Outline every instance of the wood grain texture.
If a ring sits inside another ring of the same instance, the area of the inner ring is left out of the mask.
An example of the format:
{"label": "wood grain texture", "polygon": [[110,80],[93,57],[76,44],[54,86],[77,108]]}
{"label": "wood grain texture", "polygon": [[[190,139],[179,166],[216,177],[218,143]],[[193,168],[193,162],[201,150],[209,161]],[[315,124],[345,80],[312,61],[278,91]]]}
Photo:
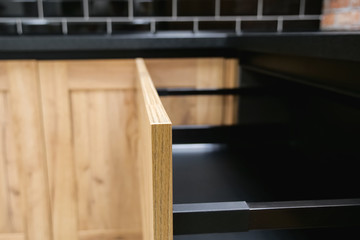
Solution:
{"label": "wood grain texture", "polygon": [[[150,73],[156,87],[161,88],[193,88],[197,89],[206,88],[220,88],[236,86],[237,78],[236,77],[237,66],[235,66],[236,59],[212,58],[191,58],[189,59],[146,59],[145,61]],[[174,125],[217,125],[232,124],[236,119],[237,112],[236,107],[231,97],[217,96],[167,96],[161,98],[162,102]]]}
{"label": "wood grain texture", "polygon": [[142,239],[142,234],[137,231],[125,230],[112,229],[108,229],[106,230],[93,230],[81,231],[79,232],[79,236],[80,240],[117,240],[121,239],[128,240],[138,240]]}
{"label": "wood grain texture", "polygon": [[140,181],[142,205],[143,238],[147,240],[164,240],[173,239],[172,220],[172,155],[171,150],[172,146],[171,133],[171,123],[165,111],[147,70],[143,59],[136,59],[138,74],[138,81],[137,98],[139,122],[138,163],[140,174]]}
{"label": "wood grain texture", "polygon": [[77,210],[76,191],[74,161],[72,152],[71,111],[70,113],[69,91],[67,73],[67,66],[65,62],[58,61],[39,61],[39,79],[40,79],[45,139],[50,190],[51,203],[52,207],[53,231],[54,240],[74,240],[78,239],[77,224]]}
{"label": "wood grain texture", "polygon": [[10,80],[8,83],[9,91],[9,97],[11,104],[11,119],[13,130],[13,134],[19,167],[22,185],[22,190],[24,198],[24,208],[25,232],[27,240],[52,240],[52,226],[49,195],[44,136],[42,122],[42,115],[41,108],[37,65],[35,61],[10,61],[6,63],[7,67],[7,74]]}
{"label": "wood grain texture", "polygon": [[107,89],[111,90],[120,89],[134,89],[135,85],[135,67],[134,60],[73,60],[71,61],[66,61],[69,84],[69,88],[73,90],[102,90]]}
{"label": "wood grain texture", "polygon": [[[199,59],[197,63],[197,75],[196,88],[220,88],[224,86],[224,82],[223,78],[224,74],[224,59],[220,58],[211,58],[207,59]],[[201,125],[221,125],[223,122],[223,96],[198,96],[197,99],[197,111],[196,124]]]}
{"label": "wood grain texture", "polygon": [[0,240],[26,240],[25,235],[22,233],[7,233],[3,234],[0,234]]}
{"label": "wood grain texture", "polygon": [[182,59],[144,59],[147,68],[155,86],[159,88],[190,88],[195,86],[196,82],[196,66],[199,59],[195,58],[186,58]]}
{"label": "wood grain texture", "polygon": [[16,155],[12,129],[10,115],[10,105],[8,99],[8,94],[3,91],[0,95],[0,233],[17,233],[23,231],[22,201],[21,186],[19,180],[18,165],[16,159]]}
{"label": "wood grain texture", "polygon": [[9,88],[8,87],[7,81],[8,81],[6,65],[6,61],[0,61],[0,91],[5,91]]}
{"label": "wood grain texture", "polygon": [[72,92],[71,97],[74,137],[74,145],[78,191],[79,221],[79,230],[102,229],[136,229],[140,232],[140,203],[135,161],[137,127],[136,108],[134,90],[125,91],[110,91]]}
{"label": "wood grain texture", "polygon": [[[237,59],[225,59],[224,74],[224,88],[237,88],[239,85],[239,63]],[[226,96],[224,97],[223,122],[224,125],[232,125],[237,123],[238,115],[238,105],[239,97],[237,96],[232,95],[230,96]]]}

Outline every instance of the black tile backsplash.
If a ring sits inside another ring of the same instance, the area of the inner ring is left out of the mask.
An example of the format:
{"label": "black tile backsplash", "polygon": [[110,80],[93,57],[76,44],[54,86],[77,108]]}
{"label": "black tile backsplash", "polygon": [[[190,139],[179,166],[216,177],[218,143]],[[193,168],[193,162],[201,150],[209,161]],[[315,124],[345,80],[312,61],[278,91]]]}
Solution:
{"label": "black tile backsplash", "polygon": [[16,23],[0,23],[0,36],[5,35],[17,35],[17,30]]}
{"label": "black tile backsplash", "polygon": [[101,16],[108,17],[106,16],[119,17],[127,17],[129,13],[128,10],[128,0],[108,0],[110,1],[102,0],[89,0],[89,15],[92,16]]}
{"label": "black tile backsplash", "polygon": [[300,0],[263,0],[263,14],[266,15],[299,15],[300,7]]}
{"label": "black tile backsplash", "polygon": [[241,31],[244,32],[276,32],[277,30],[277,21],[242,21],[241,24]]}
{"label": "black tile backsplash", "polygon": [[258,0],[222,0],[221,2],[220,11],[220,15],[228,16],[245,15],[257,15],[258,4]]}
{"label": "black tile backsplash", "polygon": [[155,16],[171,16],[172,14],[172,0],[133,0],[134,14],[134,16],[148,16],[146,17]]}
{"label": "black tile backsplash", "polygon": [[173,21],[169,22],[157,22],[156,25],[156,29],[159,31],[193,31],[193,22],[191,21],[186,22],[176,21]]}
{"label": "black tile backsplash", "polygon": [[55,35],[68,34],[122,34],[146,32],[151,33],[162,31],[192,31],[241,32],[318,31],[323,0],[174,0],[39,0],[0,0],[0,35],[17,35],[25,34],[38,35],[51,34]]}
{"label": "black tile backsplash", "polygon": [[112,33],[116,34],[127,33],[134,33],[145,32],[149,32],[151,28],[150,26],[150,22],[133,23],[131,22],[116,22],[112,24]]}
{"label": "black tile backsplash", "polygon": [[16,1],[12,0],[0,0],[0,17],[38,17],[37,1],[33,1],[23,0],[24,1],[18,0]]}
{"label": "black tile backsplash", "polygon": [[313,14],[315,15],[321,13],[322,6],[323,4],[323,0],[306,0],[305,5],[305,14]]}
{"label": "black tile backsplash", "polygon": [[199,21],[199,31],[226,31],[235,32],[235,21]]}
{"label": "black tile backsplash", "polygon": [[22,26],[22,30],[23,34],[28,35],[57,35],[62,34],[62,26],[60,22],[44,23],[33,23],[29,22],[29,23],[24,22]]}
{"label": "black tile backsplash", "polygon": [[319,20],[290,20],[288,21],[284,21],[283,24],[283,31],[286,32],[300,32],[313,31],[317,31],[319,30],[320,22]]}
{"label": "black tile backsplash", "polygon": [[44,16],[47,17],[80,17],[84,15],[83,8],[82,0],[43,0],[43,4]]}
{"label": "black tile backsplash", "polygon": [[106,34],[107,32],[107,30],[106,23],[100,22],[69,22],[67,28],[69,36],[70,35],[99,34]]}
{"label": "black tile backsplash", "polygon": [[215,14],[215,0],[177,0],[178,5],[177,6],[177,10],[178,16],[214,16]]}

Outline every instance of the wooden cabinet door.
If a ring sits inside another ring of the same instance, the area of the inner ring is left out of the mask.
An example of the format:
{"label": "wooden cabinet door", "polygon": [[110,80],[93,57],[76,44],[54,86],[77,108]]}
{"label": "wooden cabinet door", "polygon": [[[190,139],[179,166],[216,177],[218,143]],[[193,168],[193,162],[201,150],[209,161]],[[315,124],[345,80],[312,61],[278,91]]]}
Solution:
{"label": "wooden cabinet door", "polygon": [[104,240],[127,239],[172,240],[172,170],[171,147],[171,123],[163,107],[143,60],[131,60],[31,61],[4,61],[0,63],[0,239],[33,240]]}
{"label": "wooden cabinet door", "polygon": [[49,189],[47,175],[46,158],[46,154],[42,121],[42,116],[41,103],[39,91],[40,90],[37,65],[35,61],[1,61],[0,64],[0,239],[10,239],[47,240],[52,239],[52,223],[49,197]]}
{"label": "wooden cabinet door", "polygon": [[129,239],[141,237],[141,223],[140,196],[136,162],[137,147],[137,114],[135,80],[135,65],[134,60],[86,60],[81,61],[39,61],[39,76],[41,88],[41,95],[49,181],[54,227],[54,239],[116,239],[120,238]]}

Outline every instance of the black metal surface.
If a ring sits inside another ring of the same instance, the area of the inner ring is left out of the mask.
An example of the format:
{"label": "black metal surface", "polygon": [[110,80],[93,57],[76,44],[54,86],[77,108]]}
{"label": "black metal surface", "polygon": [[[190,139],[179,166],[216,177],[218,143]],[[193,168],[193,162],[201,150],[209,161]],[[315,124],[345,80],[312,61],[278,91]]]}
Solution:
{"label": "black metal surface", "polygon": [[250,219],[249,228],[253,230],[258,229],[270,229],[303,228],[330,227],[339,226],[360,226],[360,199],[338,199],[336,200],[323,200],[301,201],[275,202],[253,203],[248,203],[250,210]]}
{"label": "black metal surface", "polygon": [[260,87],[252,88],[247,88],[243,87],[245,88],[232,88],[210,89],[204,89],[182,88],[158,88],[157,91],[160,97],[161,96],[179,96],[200,95],[253,95],[260,94],[269,93],[270,88],[258,88]]}
{"label": "black metal surface", "polygon": [[258,203],[234,202],[212,203],[182,204],[175,204],[173,208],[174,220],[174,235],[208,233],[235,232],[264,229],[282,229],[305,228],[323,227],[346,226],[356,226],[360,225],[360,199],[337,199],[333,200],[292,201],[278,202],[264,202]]}
{"label": "black metal surface", "polygon": [[173,207],[174,235],[189,234],[209,233],[232,232],[245,231],[248,229],[249,215],[249,209],[246,202],[225,202],[221,203],[204,203],[182,204],[175,204]]}
{"label": "black metal surface", "polygon": [[293,57],[275,54],[251,53],[247,53],[242,56],[242,65],[246,68],[250,70],[261,72],[265,74],[270,75],[308,85],[323,89],[330,93],[334,92],[345,95],[349,95],[360,99],[360,84],[358,80],[360,76],[359,64],[356,62],[348,61],[330,60],[318,59],[306,57]]}
{"label": "black metal surface", "polygon": [[[3,36],[0,39],[0,55],[1,59],[13,58],[43,58],[54,59],[58,58],[56,54],[63,51],[62,58],[105,58],[110,56],[115,58],[134,57],[142,56],[141,51],[147,51],[149,57],[157,57],[176,56],[176,54],[170,54],[169,51],[183,50],[188,52],[178,52],[178,57],[185,56],[229,56],[229,48],[232,56],[239,56],[240,53],[245,51],[252,52],[260,52],[274,54],[281,54],[297,56],[302,56],[353,61],[360,61],[360,34],[356,32],[338,32],[334,33],[328,32],[283,33],[249,33],[238,35],[232,34],[210,33],[178,33],[171,32],[167,33],[147,34],[134,34],[110,36],[111,35],[91,36],[23,36],[19,37]],[[224,51],[221,55],[218,51],[220,48]],[[111,55],[107,51],[117,52]],[[205,48],[206,52],[198,51]],[[149,50],[157,50],[150,53],[149,55]],[[93,53],[83,54],[84,51]],[[49,55],[44,55],[45,51]]]}
{"label": "black metal surface", "polygon": [[242,144],[248,146],[252,144],[257,145],[264,143],[272,144],[283,143],[289,140],[289,129],[285,126],[278,124],[269,124],[265,125],[255,124],[245,124],[243,125],[213,126],[199,125],[173,126],[173,144],[196,143],[229,143]]}

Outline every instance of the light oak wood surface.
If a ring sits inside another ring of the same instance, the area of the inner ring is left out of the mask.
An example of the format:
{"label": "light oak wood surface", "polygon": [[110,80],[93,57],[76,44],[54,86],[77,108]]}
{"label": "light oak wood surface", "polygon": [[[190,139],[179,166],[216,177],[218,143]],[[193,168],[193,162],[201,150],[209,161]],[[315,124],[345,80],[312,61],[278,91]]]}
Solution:
{"label": "light oak wood surface", "polygon": [[15,144],[15,150],[18,163],[23,195],[23,208],[25,233],[27,240],[52,240],[52,223],[50,205],[45,146],[42,118],[42,113],[40,95],[40,90],[37,65],[35,61],[10,61],[6,63],[7,67],[9,94],[9,100],[11,104],[11,122],[13,130],[13,136]]}
{"label": "light oak wood surface", "polygon": [[74,61],[41,61],[39,65],[42,81],[45,134],[48,148],[49,176],[51,182],[53,218],[58,224],[54,228],[54,232],[58,239],[79,239],[78,231],[105,231],[109,229],[116,229],[120,232],[131,228],[141,234],[139,187],[136,172],[135,157],[137,145],[137,123],[134,78],[135,63],[132,59],[133,67],[129,66],[130,60],[81,60]]}
{"label": "light oak wood surface", "polygon": [[[238,86],[238,59],[210,58],[188,58],[186,59],[146,59],[145,61],[153,81],[157,88],[184,88],[203,89],[232,88]],[[163,96],[161,100],[174,125],[216,125],[235,124],[237,120],[237,106],[235,97],[227,96]]]}
{"label": "light oak wood surface", "polygon": [[138,102],[139,129],[138,156],[138,164],[140,171],[140,181],[142,205],[143,238],[146,240],[170,240],[173,238],[172,229],[172,155],[171,150],[172,146],[171,133],[172,133],[170,120],[166,113],[154,86],[143,59],[137,59],[136,61],[138,72]]}
{"label": "light oak wood surface", "polygon": [[41,61],[39,64],[39,75],[41,90],[42,106],[45,140],[50,191],[50,197],[52,209],[53,229],[54,240],[59,240],[63,239],[74,240],[78,239],[77,232],[77,218],[76,189],[73,150],[72,146],[71,117],[69,97],[69,90],[67,78],[67,64],[64,62],[50,61]]}

